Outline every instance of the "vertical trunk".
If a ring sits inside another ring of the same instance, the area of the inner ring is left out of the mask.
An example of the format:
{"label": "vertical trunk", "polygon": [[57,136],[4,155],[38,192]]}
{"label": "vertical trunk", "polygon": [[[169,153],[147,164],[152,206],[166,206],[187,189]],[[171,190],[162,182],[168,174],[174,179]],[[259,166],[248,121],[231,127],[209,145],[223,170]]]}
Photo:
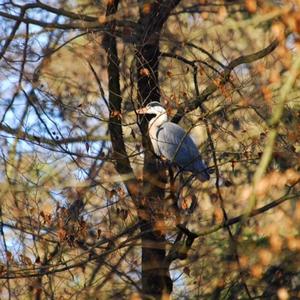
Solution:
{"label": "vertical trunk", "polygon": [[[151,101],[160,101],[160,93],[158,77],[159,57],[160,53],[159,44],[161,29],[172,11],[181,0],[169,0],[152,2],[150,11],[141,9],[139,23],[142,33],[140,34],[136,53],[139,101],[143,106]],[[155,222],[158,220],[162,222],[163,215],[153,215],[152,213],[151,218],[142,222],[141,230],[144,233],[142,237],[142,287],[145,298],[164,299],[168,298],[172,291],[172,281],[170,277],[168,265],[166,262],[166,243],[165,234],[155,230]],[[154,156],[151,151],[146,151],[144,162],[144,189],[145,195],[151,206],[163,208],[164,188],[166,181],[166,170],[162,170],[161,166],[158,165]],[[151,149],[149,138],[147,138],[147,122],[143,121],[141,125],[143,136],[143,145],[145,149]]]}
{"label": "vertical trunk", "polygon": [[[165,235],[154,230],[155,222],[162,216],[156,215],[151,215],[151,219],[142,221],[141,231],[145,233],[142,236],[142,287],[145,299],[152,297],[155,299],[161,299],[164,292],[169,294],[172,289],[172,282],[169,275],[168,269],[163,267],[166,255],[165,242]],[[137,49],[137,59],[138,85],[140,101],[143,104],[147,102],[160,100],[160,95],[158,83],[158,77],[159,47],[158,41],[154,44],[147,44]],[[147,200],[151,205],[161,207],[161,203],[154,204],[157,202],[163,201],[164,191],[165,172],[159,167],[155,158],[151,151],[146,151],[144,162],[144,189]],[[143,137],[143,144],[146,149],[150,149],[149,140],[145,138],[147,130],[147,124],[144,120],[142,123]],[[144,75],[143,69],[149,70],[148,76]],[[159,185],[154,182],[160,183]]]}
{"label": "vertical trunk", "polygon": [[[161,201],[163,201],[166,172],[156,162],[156,160],[151,151],[146,151],[145,155],[144,172],[144,189],[147,200],[151,207],[145,207],[143,208],[151,213],[149,219],[141,218],[142,246],[142,281],[143,297],[146,299],[160,299],[165,295],[170,295],[172,288],[172,282],[170,278],[168,265],[165,263],[166,257],[166,241],[164,233],[155,230],[155,222],[163,217],[157,213],[150,212],[150,209],[155,206],[162,207]],[[159,1],[151,3],[151,9],[149,13],[141,9],[140,14],[139,26],[137,28],[139,39],[136,53],[139,101],[143,105],[151,101],[160,101],[160,95],[158,79],[159,52],[159,40],[161,28],[168,17],[170,12],[179,2],[179,0],[172,0],[168,1]],[[110,34],[105,35],[103,42],[104,47],[107,51],[108,63],[109,85],[110,119],[109,127],[114,155],[116,159],[116,168],[120,174],[127,174],[132,173],[122,137],[122,129],[120,120],[115,112],[121,112],[121,100],[119,79],[119,62],[117,53],[116,40],[113,35],[114,29],[114,22],[112,21],[108,29]],[[107,2],[107,16],[116,13],[119,1],[116,0]],[[143,142],[145,149],[150,149],[149,144],[149,139],[145,138],[147,130],[147,124],[144,120],[142,124]],[[138,208],[141,208],[142,203],[136,203]]]}
{"label": "vertical trunk", "polygon": [[165,235],[160,235],[153,230],[153,224],[148,221],[144,221],[141,229],[144,233],[142,237],[142,287],[144,299],[162,299],[163,295],[165,295],[164,299],[167,299],[167,295],[170,295],[172,288],[172,281],[170,278],[168,267],[164,263],[166,255],[165,242]]}
{"label": "vertical trunk", "polygon": [[[149,220],[143,220],[141,230],[144,234],[142,236],[142,288],[145,299],[162,299],[163,295],[169,295],[172,290],[172,281],[171,281],[168,268],[164,267],[164,263],[166,256],[166,243],[164,234],[155,231],[155,222],[163,216],[155,215],[152,214]],[[155,32],[153,36],[143,36],[136,52],[139,100],[142,106],[151,101],[160,101],[160,93],[158,81],[159,52],[159,32]],[[146,150],[144,162],[144,189],[147,200],[154,207],[162,207],[163,197],[164,199],[164,187],[166,175],[164,170],[161,170],[152,152]],[[145,149],[151,149],[150,142],[147,137],[147,122],[143,118],[141,126],[143,133],[143,144]],[[144,32],[148,32],[145,28]]]}

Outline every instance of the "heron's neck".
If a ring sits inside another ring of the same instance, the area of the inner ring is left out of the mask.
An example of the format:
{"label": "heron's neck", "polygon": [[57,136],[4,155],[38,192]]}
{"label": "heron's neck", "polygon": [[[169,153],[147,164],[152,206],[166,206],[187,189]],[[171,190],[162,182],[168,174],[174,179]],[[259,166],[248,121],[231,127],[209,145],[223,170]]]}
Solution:
{"label": "heron's neck", "polygon": [[149,121],[149,129],[151,129],[153,127],[159,127],[163,124],[168,121],[168,118],[166,113],[162,113],[162,114],[157,115]]}

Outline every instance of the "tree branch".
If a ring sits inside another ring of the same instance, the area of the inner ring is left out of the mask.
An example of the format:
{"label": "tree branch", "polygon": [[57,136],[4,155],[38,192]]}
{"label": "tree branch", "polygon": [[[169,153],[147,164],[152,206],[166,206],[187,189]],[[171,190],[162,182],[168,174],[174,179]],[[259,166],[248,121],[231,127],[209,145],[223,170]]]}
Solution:
{"label": "tree branch", "polygon": [[203,102],[205,102],[208,98],[210,96],[216,91],[217,91],[220,85],[223,85],[229,81],[230,75],[233,69],[238,66],[245,63],[251,63],[260,59],[266,56],[272,52],[277,47],[279,42],[275,39],[269,46],[255,53],[249,55],[241,56],[237,58],[232,61],[226,66],[221,78],[218,84],[216,82],[217,80],[212,81],[208,87],[203,91],[197,99],[188,103],[187,107],[183,107],[179,108],[176,114],[172,119],[172,122],[178,123],[185,114],[194,110],[201,106]]}
{"label": "tree branch", "polygon": [[[288,200],[294,199],[300,196],[300,193],[297,193],[293,195],[285,195],[282,197],[268,204],[257,209],[251,210],[253,211],[249,214],[249,218],[254,217],[267,211],[278,206],[279,205]],[[202,237],[218,231],[219,230],[235,224],[240,222],[245,218],[246,214],[241,214],[241,215],[229,219],[220,224],[215,226],[207,231],[196,233],[197,237]]]}
{"label": "tree branch", "polygon": [[[89,22],[83,20],[81,21],[72,23],[72,22],[63,24],[59,23],[52,23],[34,19],[32,18],[24,18],[25,11],[18,15],[14,15],[1,11],[0,12],[0,16],[4,18],[17,21],[15,27],[18,27],[20,23],[31,24],[39,26],[44,28],[51,29],[59,29],[70,30],[74,29],[83,30],[101,30],[104,32],[109,31],[110,23],[113,22],[118,26],[123,27],[130,27],[134,28],[138,25],[136,23],[128,20],[114,20],[107,22],[103,24],[100,24],[97,19],[93,22],[89,21]],[[119,32],[118,37],[123,38],[122,32]],[[127,38],[124,34],[124,39],[127,40]]]}
{"label": "tree branch", "polygon": [[[291,68],[289,75],[285,83],[282,87],[280,91],[279,100],[275,107],[273,115],[269,121],[270,130],[267,137],[265,147],[260,161],[253,178],[251,194],[248,200],[248,204],[244,218],[242,223],[246,222],[247,216],[251,215],[251,212],[256,205],[256,199],[257,187],[259,183],[263,177],[271,161],[274,147],[278,133],[278,126],[280,122],[283,112],[284,105],[286,101],[288,94],[294,85],[299,74],[300,70],[300,56],[298,56]],[[237,231],[237,234],[241,232],[242,224],[241,224]]]}
{"label": "tree branch", "polygon": [[[109,81],[108,85],[109,91],[109,109],[110,113],[109,122],[109,130],[111,137],[112,148],[116,169],[120,175],[125,176],[124,183],[133,201],[136,203],[137,188],[138,184],[130,164],[123,137],[122,125],[120,115],[121,117],[121,107],[122,101],[120,85],[119,62],[116,39],[113,34],[115,27],[115,23],[113,20],[109,25],[109,33],[104,36],[103,45],[107,53],[108,67],[108,75]],[[118,8],[119,0],[114,0],[116,1],[108,2],[106,14],[108,16],[115,14]]]}
{"label": "tree branch", "polygon": [[39,144],[41,143],[49,145],[54,146],[65,144],[77,143],[84,142],[93,142],[107,140],[109,139],[104,136],[99,136],[89,135],[74,137],[65,138],[56,140],[57,139],[51,139],[44,137],[31,134],[15,129],[3,124],[0,124],[0,130],[12,135],[18,135],[18,139],[19,138],[25,141],[38,143]]}

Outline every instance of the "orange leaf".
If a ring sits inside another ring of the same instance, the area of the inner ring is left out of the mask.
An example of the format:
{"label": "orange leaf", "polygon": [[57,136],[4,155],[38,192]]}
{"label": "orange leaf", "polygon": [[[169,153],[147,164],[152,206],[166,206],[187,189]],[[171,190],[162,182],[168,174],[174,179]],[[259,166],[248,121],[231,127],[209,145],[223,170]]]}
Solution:
{"label": "orange leaf", "polygon": [[281,287],[281,288],[278,289],[277,294],[279,300],[286,300],[290,299],[289,294],[286,288]]}
{"label": "orange leaf", "polygon": [[63,229],[59,229],[57,232],[58,237],[60,241],[66,240],[65,239],[67,235],[67,232]]}
{"label": "orange leaf", "polygon": [[258,255],[262,264],[263,265],[265,266],[269,265],[272,259],[272,252],[266,249],[261,249],[258,251]]}
{"label": "orange leaf", "polygon": [[171,71],[167,71],[167,76],[171,78],[173,75]]}
{"label": "orange leaf", "polygon": [[220,10],[219,8],[218,16],[218,20],[221,22],[223,22],[227,16],[228,14],[227,10],[225,6],[221,6]]}
{"label": "orange leaf", "polygon": [[262,266],[260,264],[256,264],[251,268],[251,272],[252,276],[254,276],[256,278],[260,278],[262,274],[263,270]]}
{"label": "orange leaf", "polygon": [[157,220],[154,225],[155,230],[159,232],[161,234],[165,233],[166,231],[166,225],[164,221],[165,220],[160,219],[162,220]]}
{"label": "orange leaf", "polygon": [[245,3],[246,9],[251,13],[255,13],[257,9],[257,4],[256,0],[246,0]]}
{"label": "orange leaf", "polygon": [[150,72],[149,69],[145,68],[141,68],[140,72],[140,76],[141,75],[145,77],[149,77],[150,76]]}
{"label": "orange leaf", "polygon": [[221,208],[219,207],[217,207],[214,212],[215,219],[217,224],[219,224],[223,222],[223,213]]}
{"label": "orange leaf", "polygon": [[98,21],[100,24],[104,24],[106,21],[106,16],[104,15],[102,15],[98,17]]}
{"label": "orange leaf", "polygon": [[135,292],[133,293],[132,293],[129,299],[132,300],[142,300],[141,296],[137,293]]}
{"label": "orange leaf", "polygon": [[300,33],[300,17],[298,13],[297,17],[295,17],[296,24],[295,28],[296,26],[295,30],[299,35]]}
{"label": "orange leaf", "polygon": [[147,3],[143,5],[143,13],[145,14],[149,14],[151,11],[151,3]]}
{"label": "orange leaf", "polygon": [[122,119],[122,115],[120,111],[111,111],[110,115],[112,116],[110,117],[115,117],[119,119]]}
{"label": "orange leaf", "polygon": [[261,89],[264,99],[268,102],[270,102],[272,98],[272,91],[267,87],[262,87]]}
{"label": "orange leaf", "polygon": [[279,252],[281,249],[283,245],[283,242],[281,238],[278,234],[279,233],[275,233],[270,236],[269,241],[271,246],[271,250],[275,252]]}
{"label": "orange leaf", "polygon": [[281,41],[283,40],[285,36],[284,31],[285,33],[285,28],[283,24],[278,22],[272,25],[272,31],[274,35],[277,39]]}

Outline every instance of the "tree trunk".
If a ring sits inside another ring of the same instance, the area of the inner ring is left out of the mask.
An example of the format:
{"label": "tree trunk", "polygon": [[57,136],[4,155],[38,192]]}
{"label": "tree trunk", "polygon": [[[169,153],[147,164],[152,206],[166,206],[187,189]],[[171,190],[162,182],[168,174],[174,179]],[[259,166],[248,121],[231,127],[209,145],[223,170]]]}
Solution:
{"label": "tree trunk", "polygon": [[[142,289],[144,299],[160,299],[164,296],[165,300],[172,290],[172,281],[170,278],[168,265],[166,263],[166,242],[163,230],[156,230],[158,220],[161,224],[163,218],[162,207],[164,196],[166,180],[166,172],[158,163],[152,151],[148,151],[151,147],[149,139],[147,136],[147,122],[142,119],[142,127],[143,145],[146,150],[144,164],[144,195],[146,200],[145,204],[135,202],[138,210],[145,210],[148,217],[140,215],[142,238]],[[140,14],[140,19],[138,23],[137,32],[138,41],[136,47],[136,52],[138,87],[138,94],[140,103],[142,106],[151,101],[160,101],[160,94],[158,78],[159,54],[159,40],[161,29],[168,17],[171,11],[179,2],[179,0],[159,1],[151,4],[151,11],[143,10],[143,5],[141,5]],[[115,112],[121,113],[121,95],[119,81],[119,62],[117,53],[116,40],[113,34],[115,22],[111,21],[109,28],[110,34],[105,35],[103,42],[104,47],[107,52],[108,64],[109,86],[110,117],[109,128],[111,137],[113,152],[116,159],[116,169],[121,174],[128,174],[132,172],[125,148],[124,142],[122,138],[122,129],[120,120]],[[108,2],[106,15],[112,15],[116,13],[119,1],[115,0],[116,1]],[[125,183],[130,193],[131,181]],[[160,208],[157,213],[153,207]]]}
{"label": "tree trunk", "polygon": [[[142,236],[142,287],[144,299],[162,299],[163,294],[167,295],[171,293],[172,289],[172,281],[171,281],[168,268],[163,267],[166,256],[165,241],[165,234],[155,231],[155,222],[162,220],[162,216],[157,215],[152,211],[148,214],[150,218],[146,220],[142,220],[141,231],[145,233]],[[158,81],[159,49],[158,32],[154,40],[145,35],[136,51],[138,86],[139,100],[142,106],[152,101],[160,101],[160,93]],[[148,205],[144,208],[149,211],[149,203],[151,207],[162,207],[164,195],[164,188],[166,172],[160,168],[156,158],[153,154],[149,139],[147,133],[147,121],[142,117],[141,127],[143,132],[143,143],[144,149],[151,150],[145,152],[144,165],[144,193]]]}
{"label": "tree trunk", "polygon": [[[154,227],[156,222],[163,217],[152,212],[151,210],[149,220],[142,220],[141,231],[145,233],[142,236],[142,288],[145,300],[151,297],[155,299],[161,299],[164,292],[168,294],[172,291],[172,282],[170,278],[168,269],[163,267],[166,255],[165,242],[165,234],[155,231]],[[140,101],[143,105],[149,101],[160,101],[160,94],[158,84],[158,65],[159,47],[158,41],[154,44],[147,44],[137,50],[137,56],[138,86],[139,91]],[[144,162],[144,189],[147,202],[153,207],[161,207],[163,202],[164,194],[164,187],[166,175],[165,171],[160,169],[156,158],[151,151],[146,151]],[[143,120],[142,124],[143,136],[143,142],[145,149],[151,149],[149,140],[146,136],[147,128],[147,122]],[[143,72],[146,68],[149,72]],[[150,207],[145,207],[146,211]]]}
{"label": "tree trunk", "polygon": [[[160,53],[159,46],[160,34],[163,26],[172,10],[181,0],[170,1],[159,1],[152,3],[150,11],[145,11],[141,7],[139,25],[142,33],[139,37],[136,54],[139,103],[143,106],[152,101],[160,101],[160,93],[158,77],[159,57]],[[166,241],[164,233],[156,229],[155,223],[159,221],[163,225],[163,213],[154,214],[152,209],[147,220],[142,220],[141,231],[145,233],[142,236],[142,287],[144,298],[165,299],[171,294],[173,285],[170,277],[168,264],[166,262]],[[148,206],[154,207],[163,208],[166,179],[166,170],[159,165],[152,151],[145,151],[144,166],[144,194],[148,202]],[[144,149],[152,149],[147,133],[147,122],[143,117],[141,125]]]}

